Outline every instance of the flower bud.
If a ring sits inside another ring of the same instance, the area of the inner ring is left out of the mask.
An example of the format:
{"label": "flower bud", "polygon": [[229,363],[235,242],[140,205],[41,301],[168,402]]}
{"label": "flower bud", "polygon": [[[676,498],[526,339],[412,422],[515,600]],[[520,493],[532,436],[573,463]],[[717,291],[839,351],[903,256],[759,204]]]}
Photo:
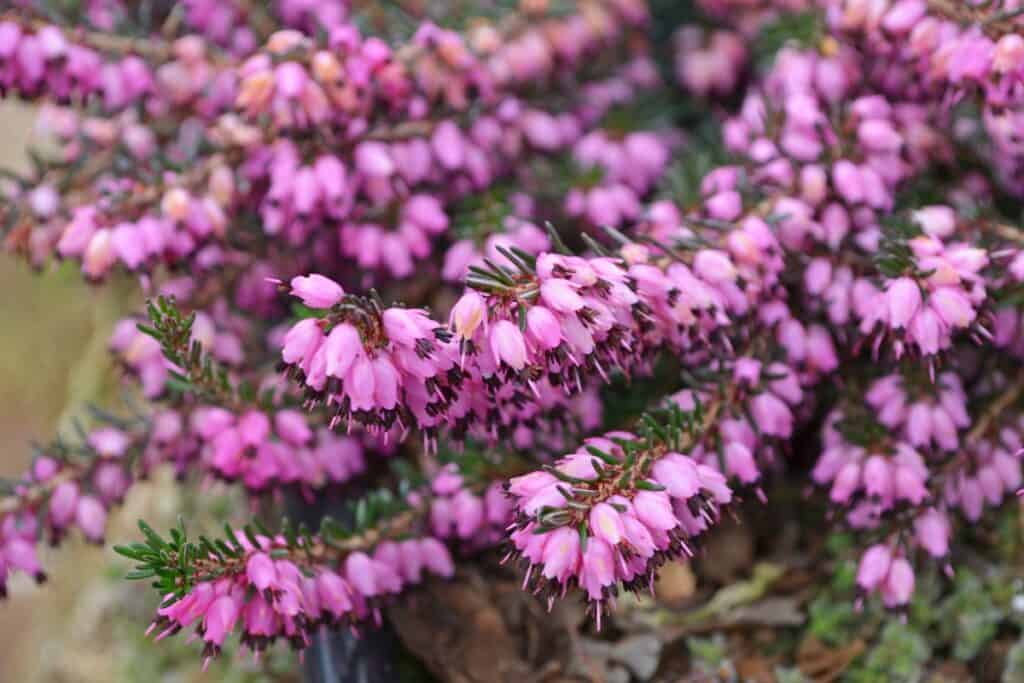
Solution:
{"label": "flower bud", "polygon": [[79,499],[76,510],[76,524],[88,540],[98,543],[102,542],[104,536],[107,516],[107,511],[100,501],[91,496],[84,496]]}

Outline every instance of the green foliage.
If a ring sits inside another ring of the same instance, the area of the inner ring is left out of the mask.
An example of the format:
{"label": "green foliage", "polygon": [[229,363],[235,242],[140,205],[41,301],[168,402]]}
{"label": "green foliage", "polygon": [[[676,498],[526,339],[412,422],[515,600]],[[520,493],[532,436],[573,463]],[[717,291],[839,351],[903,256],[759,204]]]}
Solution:
{"label": "green foliage", "polygon": [[700,184],[705,175],[715,168],[727,162],[728,155],[723,145],[715,123],[709,120],[705,120],[691,132],[691,139],[684,154],[677,155],[667,170],[659,185],[658,195],[672,200],[681,207],[689,207],[697,205],[701,200]]}
{"label": "green foliage", "polygon": [[503,232],[505,219],[513,213],[510,197],[513,188],[511,184],[500,183],[480,192],[471,194],[460,202],[452,218],[452,233],[462,239],[472,239],[478,246],[482,246],[490,235]]}
{"label": "green foliage", "polygon": [[813,47],[820,42],[825,34],[825,26],[820,12],[811,11],[799,13],[782,13],[773,21],[765,25],[754,40],[752,50],[755,65],[762,71],[769,69],[778,52],[788,44],[806,48]]}
{"label": "green foliage", "polygon": [[1006,616],[1004,610],[997,608],[992,599],[989,588],[970,569],[962,568],[957,572],[953,593],[943,601],[939,610],[940,618],[937,622],[938,634],[942,640],[951,644],[953,656],[964,661],[974,659],[995,636],[1000,623]]}
{"label": "green foliage", "polygon": [[1002,683],[1020,683],[1024,682],[1024,636],[1007,652],[1005,667],[1001,679]]}
{"label": "green foliage", "polygon": [[687,448],[686,440],[702,432],[705,414],[704,407],[698,399],[694,410],[685,410],[675,403],[669,403],[665,407],[642,414],[634,431],[641,439],[619,443],[625,450],[627,463],[631,456],[654,443],[666,444],[669,448],[680,450]]}
{"label": "green foliage", "polygon": [[910,626],[895,619],[889,620],[883,629],[878,642],[854,667],[848,670],[844,679],[850,683],[880,683],[884,681],[900,681],[906,683],[914,683],[922,679],[924,668],[931,654],[931,649],[925,638]]}
{"label": "green foliage", "polygon": [[777,667],[774,672],[777,683],[811,683],[797,668]]}
{"label": "green foliage", "polygon": [[995,291],[993,297],[997,303],[999,308],[1015,308],[1024,307],[1024,283],[1007,283],[1007,285]]}
{"label": "green foliage", "polygon": [[657,361],[654,372],[649,376],[628,378],[620,374],[613,376],[613,381],[600,389],[604,415],[603,432],[626,428],[645,410],[660,399],[680,389],[679,383],[680,369],[679,358],[664,353]]}
{"label": "green foliage", "polygon": [[193,564],[197,558],[212,556],[222,559],[226,556],[237,558],[242,556],[243,550],[233,535],[229,536],[230,543],[222,541],[212,542],[201,535],[199,545],[188,542],[183,521],[179,516],[178,525],[170,530],[170,538],[166,540],[158,534],[144,520],[139,520],[138,525],[145,542],[114,546],[113,551],[136,562],[136,567],[124,577],[129,580],[154,579],[152,586],[161,594],[173,594],[180,599],[194,586],[195,574]]}
{"label": "green foliage", "polygon": [[147,303],[147,312],[151,325],[139,324],[138,329],[160,343],[164,357],[183,371],[179,372],[173,369],[169,371],[168,386],[183,393],[191,393],[228,402],[234,394],[226,369],[213,360],[198,341],[191,338],[192,329],[195,319],[195,312],[185,316],[178,308],[173,298],[160,297]]}
{"label": "green foliage", "polygon": [[854,611],[854,607],[848,602],[838,601],[824,594],[815,598],[809,607],[809,621],[808,632],[817,639],[831,645],[838,645],[847,640],[853,633],[861,617]]}
{"label": "green foliage", "polygon": [[210,668],[200,676],[197,672],[200,664],[196,657],[195,647],[182,638],[167,638],[159,648],[152,647],[152,643],[138,627],[136,621],[127,621],[115,623],[115,635],[119,652],[117,669],[119,673],[117,680],[123,683],[151,683],[155,681],[187,680],[203,680],[227,683],[273,683],[286,680],[296,667],[296,656],[285,647],[269,648],[258,663],[240,651],[239,643],[234,639],[228,639],[220,656],[211,661]]}
{"label": "green foliage", "polygon": [[874,261],[880,272],[887,277],[894,278],[910,273],[921,276],[925,274],[915,271],[915,259],[908,242],[913,238],[923,234],[919,226],[906,214],[896,214],[883,220],[883,236],[878,251],[874,257]]}
{"label": "green foliage", "polygon": [[664,92],[658,91],[653,93],[644,95],[626,105],[612,107],[605,115],[600,125],[611,136],[622,136],[635,131],[667,130],[680,123],[706,122],[706,105],[689,98],[681,98],[674,96],[669,96]]}
{"label": "green foliage", "polygon": [[734,666],[728,656],[727,644],[723,635],[719,633],[707,638],[691,637],[686,639],[686,644],[691,657],[691,665],[693,669],[724,683],[730,683],[737,680]]}
{"label": "green foliage", "polygon": [[[851,560],[837,560],[833,570],[833,575],[830,584],[821,591],[810,604],[808,610],[808,633],[824,643],[837,646],[850,641],[868,617],[874,617],[874,608],[870,605],[865,606],[861,612],[855,610],[852,598],[855,589],[856,563]],[[836,533],[830,535],[827,542],[827,547],[831,555],[838,557],[848,553],[853,546],[852,537],[848,534]]]}
{"label": "green foliage", "polygon": [[[498,251],[516,267],[512,269],[495,263],[488,258],[484,258],[484,266],[470,266],[466,281],[466,285],[481,291],[499,294],[515,295],[519,300],[536,298],[539,293],[538,289],[534,288],[527,292],[516,290],[520,284],[519,277],[533,275],[536,264],[536,260],[534,256],[512,245],[508,250],[502,247]],[[521,326],[525,324],[525,317],[520,320]],[[525,311],[521,311],[521,316],[525,315]]]}
{"label": "green foliage", "polygon": [[865,405],[852,404],[848,406],[844,406],[845,410],[841,419],[835,422],[834,427],[848,442],[864,447],[871,447],[887,440],[889,433],[888,429],[877,420],[877,416],[865,406]]}

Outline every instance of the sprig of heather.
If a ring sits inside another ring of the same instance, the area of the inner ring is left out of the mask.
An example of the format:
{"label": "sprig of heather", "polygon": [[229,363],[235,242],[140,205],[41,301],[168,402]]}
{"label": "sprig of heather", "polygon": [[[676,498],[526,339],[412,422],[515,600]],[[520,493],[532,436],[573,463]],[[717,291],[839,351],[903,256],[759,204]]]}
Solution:
{"label": "sprig of heather", "polygon": [[862,281],[856,308],[861,318],[860,331],[868,334],[878,325],[896,338],[893,345],[897,357],[901,355],[905,345],[925,355],[931,355],[951,346],[953,335],[972,326],[978,316],[978,308],[987,301],[985,279],[980,272],[990,261],[985,249],[955,242],[947,244],[934,236],[920,235],[883,252],[880,256],[883,284],[880,292]]}
{"label": "sprig of heather", "polygon": [[[168,405],[180,418],[183,447],[180,460],[189,461],[199,455],[201,468],[219,478],[242,481],[252,491],[272,490],[275,485],[294,483],[313,488],[343,481],[363,470],[361,442],[378,450],[402,434],[399,422],[362,424],[353,437],[333,438],[325,429],[336,424],[345,406],[336,401],[313,413],[296,412],[299,402],[279,378],[265,377],[253,368],[220,362],[221,333],[215,333],[211,318],[200,311],[184,317],[172,301],[158,297],[150,307],[151,322],[143,326],[131,318],[120,323],[114,335],[115,348],[155,397]],[[559,440],[600,419],[600,405],[592,387],[578,395],[566,396],[563,392],[549,391],[515,408],[515,421],[507,425],[514,445],[524,449],[546,438],[545,448],[555,447]],[[292,280],[308,305],[321,306],[343,290],[332,284],[326,294],[316,288],[329,282],[325,278],[314,276]],[[381,329],[395,336],[409,332],[408,323],[426,319],[420,314],[397,308],[379,314]],[[410,354],[425,352],[428,336],[397,349],[388,362],[405,374],[411,366]],[[373,300],[352,298],[365,314],[376,315]],[[374,317],[348,318],[354,327],[367,333],[366,323]],[[284,334],[283,345],[286,350],[295,342],[294,335]],[[367,391],[383,390],[376,382]],[[367,409],[357,408],[363,418]],[[327,373],[325,367],[311,371]]]}
{"label": "sprig of heather", "polygon": [[26,573],[41,583],[47,578],[37,554],[37,546],[45,537],[55,546],[74,528],[89,542],[103,543],[110,508],[121,502],[134,481],[138,478],[146,440],[151,431],[150,422],[139,416],[121,420],[97,410],[96,414],[104,424],[83,435],[80,444],[58,440],[47,446],[37,448],[30,468],[20,479],[4,483],[3,492],[0,496],[0,595],[6,595],[6,585],[10,574],[16,571]]}
{"label": "sprig of heather", "polygon": [[315,534],[303,526],[294,529],[285,519],[281,532],[273,534],[257,521],[238,530],[226,525],[224,538],[212,540],[204,535],[190,542],[181,521],[165,540],[140,520],[144,541],[114,548],[118,553],[138,563],[128,579],[150,579],[164,598],[150,631],[158,630],[157,640],[193,626],[203,641],[206,660],[218,654],[226,637],[238,630],[243,645],[258,653],[281,638],[297,650],[307,647],[310,634],[322,625],[359,627],[364,624],[381,624],[381,608],[396,595],[431,574],[451,579],[455,567],[445,539],[470,552],[495,544],[510,520],[511,505],[499,483],[464,475],[454,463],[436,470],[423,485],[397,497],[385,488],[351,503],[344,525],[328,516]]}
{"label": "sprig of heather", "polygon": [[614,432],[585,440],[581,448],[543,469],[509,480],[508,491],[513,500],[515,521],[510,536],[514,548],[511,554],[528,564],[524,585],[546,595],[549,603],[576,587],[584,591],[598,625],[619,587],[630,592],[652,588],[655,572],[661,564],[678,556],[693,556],[693,539],[718,521],[719,509],[731,501],[733,494],[722,474],[685,454],[699,434],[718,417],[718,403],[705,408],[699,403],[692,412],[672,406],[661,414],[644,416],[636,433]]}
{"label": "sprig of heather", "polygon": [[[865,593],[880,592],[884,605],[893,608],[907,605],[914,590],[914,558],[924,555],[947,563],[958,513],[969,523],[978,523],[986,506],[997,506],[1021,486],[1022,428],[1017,410],[1024,388],[1024,374],[1009,377],[996,372],[990,386],[974,387],[979,396],[968,398],[957,374],[944,372],[935,381],[913,373],[887,375],[872,383],[865,395],[868,411],[855,405],[838,408],[828,417],[823,433],[824,448],[811,475],[818,484],[830,486],[829,497],[843,511],[845,523],[878,539],[861,557],[857,583]],[[981,404],[977,413],[968,409]]]}
{"label": "sprig of heather", "polygon": [[[664,347],[685,352],[702,346],[716,329],[729,323],[729,310],[747,311],[747,295],[734,287],[739,273],[728,253],[710,249],[697,250],[691,265],[627,246],[633,264],[611,256],[585,258],[549,253],[534,257],[520,250],[500,250],[516,269],[494,265],[471,269],[467,282],[471,288],[453,307],[448,327],[433,321],[425,312],[383,307],[377,302],[345,294],[340,285],[319,275],[292,280],[292,290],[309,306],[326,311],[293,325],[285,340],[282,359],[309,389],[312,399],[336,410],[337,418],[386,429],[397,423],[433,434],[442,426],[453,427],[457,435],[477,425],[487,433],[506,423],[501,414],[545,393],[547,384],[570,394],[580,391],[591,376],[607,377],[610,370],[644,371],[654,353]],[[766,290],[748,281],[751,297]],[[757,245],[741,241],[748,254]]]}
{"label": "sprig of heather", "polygon": [[144,346],[148,355],[155,344],[166,381],[179,397],[162,416],[165,422],[164,450],[175,452],[175,462],[184,463],[196,460],[203,471],[229,482],[240,481],[250,493],[272,492],[282,486],[297,485],[305,492],[344,482],[363,472],[365,467],[363,442],[359,438],[334,436],[312,416],[295,409],[271,390],[258,393],[247,382],[234,382],[227,371],[206,348],[216,348],[196,326],[203,318],[194,313],[184,317],[171,300],[160,297],[149,305],[150,325],[138,324],[138,332],[129,348]]}
{"label": "sprig of heather", "polygon": [[114,548],[118,553],[138,563],[128,579],[154,579],[154,587],[165,597],[149,630],[158,632],[158,640],[193,626],[204,644],[205,665],[218,653],[226,638],[237,630],[243,645],[258,653],[279,639],[288,641],[295,650],[307,647],[310,634],[322,625],[381,623],[380,607],[392,597],[430,574],[451,578],[455,569],[447,548],[433,537],[416,537],[413,512],[395,513],[396,500],[380,494],[363,501],[358,530],[348,530],[330,518],[325,520],[318,533],[286,526],[280,534],[272,534],[259,524],[238,530],[227,527],[225,538],[213,540],[203,536],[191,542],[180,524],[166,540],[140,521],[145,541]]}

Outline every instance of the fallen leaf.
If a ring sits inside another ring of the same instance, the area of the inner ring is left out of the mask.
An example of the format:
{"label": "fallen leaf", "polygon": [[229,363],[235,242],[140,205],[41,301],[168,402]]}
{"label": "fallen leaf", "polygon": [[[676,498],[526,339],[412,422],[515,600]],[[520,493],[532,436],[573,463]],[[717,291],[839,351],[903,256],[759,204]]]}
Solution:
{"label": "fallen leaf", "polygon": [[748,605],[739,606],[722,616],[720,622],[724,625],[781,626],[797,626],[803,624],[806,617],[799,607],[798,601],[791,597],[770,597]]}
{"label": "fallen leaf", "polygon": [[807,637],[800,645],[797,652],[797,661],[798,667],[803,674],[817,683],[830,683],[836,680],[865,649],[864,641],[858,639],[845,646],[833,648],[812,637]]}

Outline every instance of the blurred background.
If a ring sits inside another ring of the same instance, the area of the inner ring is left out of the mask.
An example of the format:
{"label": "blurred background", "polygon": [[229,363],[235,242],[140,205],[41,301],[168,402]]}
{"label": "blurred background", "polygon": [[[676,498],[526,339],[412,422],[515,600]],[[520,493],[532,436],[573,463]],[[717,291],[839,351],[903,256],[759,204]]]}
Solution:
{"label": "blurred background", "polygon": [[[214,670],[201,678],[198,652],[179,638],[165,647],[140,647],[158,598],[147,586],[122,581],[126,567],[107,545],[101,548],[86,545],[76,534],[57,550],[45,552],[41,559],[49,574],[49,583],[41,588],[21,573],[8,586],[10,596],[0,607],[0,681],[26,683],[204,680],[250,682],[289,679],[262,675],[251,665],[229,663],[230,657],[214,664]],[[32,442],[47,443],[58,433],[73,435],[75,415],[83,415],[89,402],[116,407],[120,391],[107,349],[107,340],[116,318],[133,309],[135,295],[127,280],[93,287],[84,282],[74,266],[51,266],[42,274],[0,251],[0,297],[3,322],[0,343],[0,477],[19,477],[32,459]],[[193,507],[199,496],[171,484],[169,477],[159,477],[133,489],[124,507],[115,514],[108,534],[115,541],[133,538],[135,520],[142,517],[167,527],[179,511]],[[5,100],[0,103],[0,166],[21,169],[27,165],[26,148],[34,126],[33,109]],[[224,515],[233,503],[224,491],[214,490],[215,496],[202,495],[203,507],[215,517]],[[291,668],[286,660],[270,670]]]}

